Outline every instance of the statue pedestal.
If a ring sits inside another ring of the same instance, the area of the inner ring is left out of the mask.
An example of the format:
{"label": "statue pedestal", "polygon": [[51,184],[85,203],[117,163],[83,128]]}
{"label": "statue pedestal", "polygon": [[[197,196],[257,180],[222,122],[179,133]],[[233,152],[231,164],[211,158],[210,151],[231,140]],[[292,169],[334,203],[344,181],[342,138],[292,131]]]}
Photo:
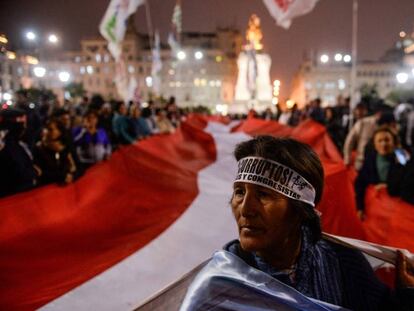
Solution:
{"label": "statue pedestal", "polygon": [[[259,106],[270,106],[272,98],[272,86],[270,78],[271,57],[267,54],[256,53],[256,60],[257,72],[255,82],[254,80],[255,64],[251,57],[245,52],[241,52],[238,58],[238,75],[235,93],[235,98],[236,102],[234,106],[244,105],[246,111],[250,108],[255,108]],[[255,96],[252,96],[252,93],[255,88]],[[241,112],[239,106],[237,111]]]}

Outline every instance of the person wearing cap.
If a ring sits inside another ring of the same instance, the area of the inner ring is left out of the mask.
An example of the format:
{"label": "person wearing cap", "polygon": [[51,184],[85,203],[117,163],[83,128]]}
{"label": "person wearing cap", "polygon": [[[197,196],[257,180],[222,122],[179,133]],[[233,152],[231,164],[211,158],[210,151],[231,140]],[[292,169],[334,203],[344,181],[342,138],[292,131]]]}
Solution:
{"label": "person wearing cap", "polygon": [[[226,298],[221,302],[234,306],[242,301],[251,303],[247,297],[253,292],[263,292],[255,298],[258,302],[273,295],[283,299],[289,303],[301,301],[314,307],[291,308],[287,310],[339,310],[334,308],[321,308],[319,302],[327,303],[353,310],[414,310],[414,288],[405,288],[409,286],[414,287],[414,274],[406,269],[407,259],[400,254],[398,273],[401,286],[395,293],[377,279],[370,265],[361,252],[327,240],[322,235],[319,213],[315,209],[321,199],[324,186],[324,171],[319,158],[309,146],[289,138],[275,138],[271,136],[259,136],[236,146],[234,156],[239,163],[230,204],[238,229],[239,239],[229,242],[223,249],[228,252],[221,253],[225,258],[210,274],[222,274],[228,283],[221,283],[225,290],[218,289],[214,285],[203,283],[207,278],[197,278],[187,294],[182,310],[206,310],[218,301],[219,295],[229,295],[234,298]],[[255,310],[280,310],[268,302]],[[239,289],[230,290],[230,282]],[[245,289],[250,287],[254,289],[249,294]],[[317,299],[318,304],[314,304],[309,298]],[[238,300],[230,304],[227,299],[234,299]],[[216,279],[213,283],[220,283],[220,278]],[[228,270],[220,272],[223,266]],[[246,307],[239,310],[250,310]]]}
{"label": "person wearing cap", "polygon": [[36,186],[37,182],[37,173],[33,163],[33,157],[27,145],[22,140],[27,124],[26,114],[23,110],[15,108],[8,108],[0,111],[0,197],[11,195],[20,192],[29,190]]}

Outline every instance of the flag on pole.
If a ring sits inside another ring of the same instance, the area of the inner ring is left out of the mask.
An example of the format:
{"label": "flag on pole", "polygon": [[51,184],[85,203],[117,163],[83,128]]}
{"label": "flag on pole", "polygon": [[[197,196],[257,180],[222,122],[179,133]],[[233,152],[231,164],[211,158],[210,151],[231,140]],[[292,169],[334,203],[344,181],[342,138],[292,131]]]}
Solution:
{"label": "flag on pole", "polygon": [[154,43],[154,47],[152,53],[152,67],[151,72],[153,88],[154,92],[158,95],[160,94],[161,88],[161,75],[162,65],[161,56],[160,43],[160,39],[159,32],[157,31],[155,32]]}
{"label": "flag on pole", "polygon": [[286,29],[290,27],[293,18],[306,14],[313,10],[318,0],[263,0],[265,5],[275,20],[278,25]]}
{"label": "flag on pole", "polygon": [[130,15],[136,11],[137,7],[143,4],[146,0],[111,0],[111,1],[108,7],[99,27],[100,32],[104,38],[108,41],[108,48],[115,60],[119,60],[122,50],[122,42],[124,38],[127,26],[127,21]]}
{"label": "flag on pole", "polygon": [[127,23],[129,16],[135,12],[139,6],[145,3],[145,0],[111,0],[109,5],[99,27],[100,32],[104,38],[108,41],[108,49],[115,59],[116,65],[116,69],[114,81],[119,95],[126,101],[132,100],[137,83],[134,77],[129,77],[125,62],[122,56],[122,43],[124,39],[127,27]]}
{"label": "flag on pole", "polygon": [[171,22],[172,28],[172,29],[168,36],[168,42],[170,46],[173,53],[174,54],[179,50],[180,44],[180,40],[182,29],[182,16],[181,1],[177,0],[176,4],[174,8]]}

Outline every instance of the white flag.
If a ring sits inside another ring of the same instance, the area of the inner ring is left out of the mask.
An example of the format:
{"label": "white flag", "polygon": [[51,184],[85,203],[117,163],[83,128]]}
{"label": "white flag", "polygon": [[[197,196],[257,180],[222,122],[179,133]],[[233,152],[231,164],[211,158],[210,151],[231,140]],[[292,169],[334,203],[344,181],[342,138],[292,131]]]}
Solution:
{"label": "white flag", "polygon": [[161,82],[160,75],[162,68],[161,54],[160,47],[160,37],[158,31],[155,34],[154,47],[152,53],[152,67],[151,74],[153,82],[153,89],[155,93],[159,95],[161,90]]}
{"label": "white flag", "polygon": [[171,23],[172,29],[170,32],[168,36],[168,44],[170,45],[171,49],[173,55],[177,55],[176,54],[180,48],[180,38],[182,30],[182,18],[181,1],[177,0],[176,4],[174,8]]}
{"label": "white flag", "polygon": [[270,13],[275,19],[277,24],[282,27],[286,29],[290,27],[292,19],[298,16],[306,14],[311,11],[319,0],[263,0]]}
{"label": "white flag", "polygon": [[111,1],[102,20],[99,28],[100,32],[104,38],[108,41],[108,48],[109,50],[116,60],[119,60],[122,50],[122,42],[124,38],[126,30],[128,17],[136,11],[137,7],[143,4],[146,0],[111,0]]}

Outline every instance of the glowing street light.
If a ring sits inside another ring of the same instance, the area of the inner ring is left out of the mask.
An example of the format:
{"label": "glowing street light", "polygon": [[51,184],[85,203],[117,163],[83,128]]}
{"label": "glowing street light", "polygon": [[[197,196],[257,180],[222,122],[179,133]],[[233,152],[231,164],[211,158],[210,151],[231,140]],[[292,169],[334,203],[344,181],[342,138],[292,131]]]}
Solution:
{"label": "glowing street light", "polygon": [[54,44],[58,43],[59,39],[58,38],[55,34],[50,34],[48,37],[48,41],[53,44]]}
{"label": "glowing street light", "polygon": [[342,61],[343,57],[343,55],[339,53],[336,53],[334,57],[335,61],[339,62]]}
{"label": "glowing street light", "polygon": [[329,56],[325,54],[323,54],[322,56],[321,54],[320,61],[323,63],[327,63],[329,60]]}
{"label": "glowing street light", "polygon": [[39,78],[40,78],[44,77],[46,73],[46,69],[43,67],[38,66],[33,68],[34,75]]}
{"label": "glowing street light", "polygon": [[177,54],[177,58],[180,60],[182,60],[186,59],[186,53],[183,51],[179,51]]}
{"label": "glowing street light", "polygon": [[32,31],[28,31],[25,35],[28,40],[32,41],[36,40],[36,36],[37,37],[35,33]]}
{"label": "glowing street light", "polygon": [[153,85],[153,80],[151,76],[147,76],[145,79],[147,87],[152,87]]}
{"label": "glowing street light", "polygon": [[7,58],[12,60],[16,59],[16,53],[9,51],[7,51],[6,54]]}
{"label": "glowing street light", "polygon": [[8,42],[8,40],[6,36],[4,35],[0,35],[0,43],[5,44],[9,43]]}
{"label": "glowing street light", "polygon": [[408,80],[408,74],[403,72],[401,72],[396,75],[396,80],[397,78],[398,83],[403,84],[405,84]]}
{"label": "glowing street light", "polygon": [[5,92],[4,94],[3,92],[3,99],[6,101],[8,101],[12,99],[12,95],[9,93]]}
{"label": "glowing street light", "polygon": [[200,60],[203,58],[203,53],[200,51],[196,51],[194,55],[195,59]]}
{"label": "glowing street light", "polygon": [[349,56],[348,54],[344,56],[343,59],[344,62],[347,63],[351,62],[351,58],[352,59],[350,55]]}
{"label": "glowing street light", "polygon": [[70,73],[66,71],[61,71],[63,72],[59,72],[58,77],[61,82],[68,82],[70,78]]}
{"label": "glowing street light", "polygon": [[291,99],[288,99],[286,102],[286,106],[289,110],[290,109],[294,106],[295,103],[296,102]]}

